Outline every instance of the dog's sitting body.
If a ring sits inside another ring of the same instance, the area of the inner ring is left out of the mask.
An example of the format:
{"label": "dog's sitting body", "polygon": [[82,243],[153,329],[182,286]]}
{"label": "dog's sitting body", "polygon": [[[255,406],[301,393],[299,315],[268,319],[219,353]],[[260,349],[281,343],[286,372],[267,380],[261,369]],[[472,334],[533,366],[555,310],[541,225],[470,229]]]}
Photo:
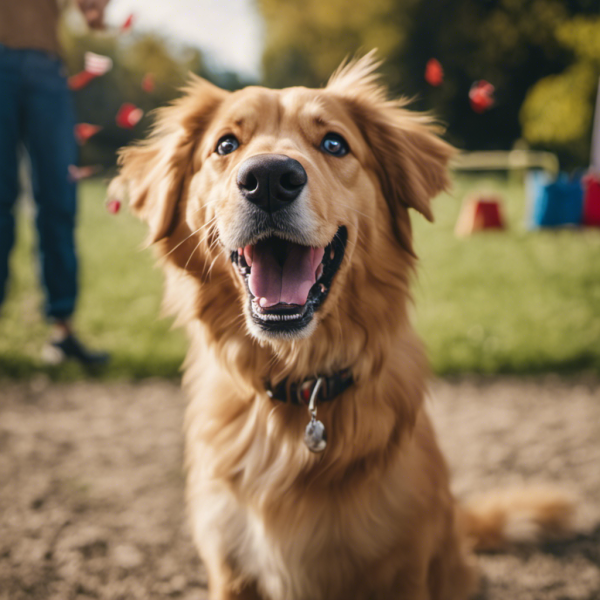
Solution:
{"label": "dog's sitting body", "polygon": [[[340,69],[324,90],[248,88],[231,94],[196,79],[183,98],[161,112],[154,134],[146,142],[122,151],[122,171],[112,190],[127,183],[132,209],[150,224],[150,233],[165,266],[167,306],[187,325],[191,340],[184,382],[191,400],[186,417],[187,494],[196,544],[208,571],[211,597],[283,600],[466,599],[476,581],[467,544],[467,532],[491,543],[502,543],[510,501],[480,513],[460,513],[449,490],[448,472],[423,406],[427,368],[423,349],[408,320],[408,286],[414,261],[408,207],[431,219],[430,199],[448,185],[446,166],[453,150],[438,137],[429,119],[406,110],[401,102],[388,101],[373,73],[375,64],[369,55]],[[343,372],[350,371],[354,383],[335,398],[317,403],[318,417],[328,432],[328,446],[322,454],[312,454],[302,440],[309,416],[305,406],[269,397],[267,387]],[[561,525],[569,508],[560,500],[544,497],[526,505],[539,529]]]}

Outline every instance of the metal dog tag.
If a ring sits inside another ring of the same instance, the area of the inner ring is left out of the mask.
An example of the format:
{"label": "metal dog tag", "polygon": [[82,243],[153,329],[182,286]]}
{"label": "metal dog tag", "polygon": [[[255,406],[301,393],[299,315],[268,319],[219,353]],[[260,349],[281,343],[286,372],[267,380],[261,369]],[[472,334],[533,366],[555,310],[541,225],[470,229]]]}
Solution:
{"label": "metal dog tag", "polygon": [[324,424],[313,416],[311,416],[311,420],[306,427],[304,437],[304,442],[309,450],[314,453],[319,453],[325,450],[327,445],[326,432]]}
{"label": "metal dog tag", "polygon": [[309,414],[311,415],[311,419],[306,427],[304,437],[304,442],[309,450],[314,453],[319,453],[324,451],[327,445],[327,439],[325,427],[323,423],[316,419],[317,412],[316,405],[316,399],[320,388],[322,384],[322,378],[318,378],[316,382],[311,395],[308,407]]}

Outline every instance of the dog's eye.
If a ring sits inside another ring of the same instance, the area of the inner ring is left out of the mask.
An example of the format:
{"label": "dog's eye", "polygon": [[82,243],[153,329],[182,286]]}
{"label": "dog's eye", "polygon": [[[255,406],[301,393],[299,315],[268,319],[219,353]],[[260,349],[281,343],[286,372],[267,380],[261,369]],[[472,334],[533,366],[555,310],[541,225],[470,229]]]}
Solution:
{"label": "dog's eye", "polygon": [[349,151],[349,147],[344,138],[337,134],[333,133],[326,134],[321,143],[321,150],[329,154],[339,157],[345,156]]}
{"label": "dog's eye", "polygon": [[235,151],[239,146],[239,142],[234,135],[229,134],[224,136],[219,140],[217,144],[216,151],[219,155],[226,155],[231,153]]}

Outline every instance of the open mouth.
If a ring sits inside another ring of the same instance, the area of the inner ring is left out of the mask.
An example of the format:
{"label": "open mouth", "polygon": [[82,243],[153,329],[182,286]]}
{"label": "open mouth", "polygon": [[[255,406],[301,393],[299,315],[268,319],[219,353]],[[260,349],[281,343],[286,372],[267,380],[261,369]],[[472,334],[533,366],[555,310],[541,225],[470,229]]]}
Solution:
{"label": "open mouth", "polygon": [[326,299],[334,277],[342,263],[347,239],[347,231],[345,227],[340,227],[333,239],[325,248],[314,248],[302,245],[273,236],[233,252],[230,259],[237,267],[245,283],[249,298],[250,311],[253,321],[265,332],[296,332],[304,328]]}

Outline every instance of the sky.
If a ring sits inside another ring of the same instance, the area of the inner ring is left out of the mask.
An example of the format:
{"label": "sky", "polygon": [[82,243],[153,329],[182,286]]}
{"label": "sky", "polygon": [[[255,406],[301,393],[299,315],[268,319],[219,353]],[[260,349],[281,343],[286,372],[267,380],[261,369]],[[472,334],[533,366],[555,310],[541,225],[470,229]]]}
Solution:
{"label": "sky", "polygon": [[111,0],[106,11],[106,21],[109,25],[120,26],[130,14],[134,14],[134,27],[138,30],[149,30],[170,38],[198,47],[205,52],[207,60],[214,66],[255,77],[259,75],[262,50],[262,21],[256,9],[254,0]]}

